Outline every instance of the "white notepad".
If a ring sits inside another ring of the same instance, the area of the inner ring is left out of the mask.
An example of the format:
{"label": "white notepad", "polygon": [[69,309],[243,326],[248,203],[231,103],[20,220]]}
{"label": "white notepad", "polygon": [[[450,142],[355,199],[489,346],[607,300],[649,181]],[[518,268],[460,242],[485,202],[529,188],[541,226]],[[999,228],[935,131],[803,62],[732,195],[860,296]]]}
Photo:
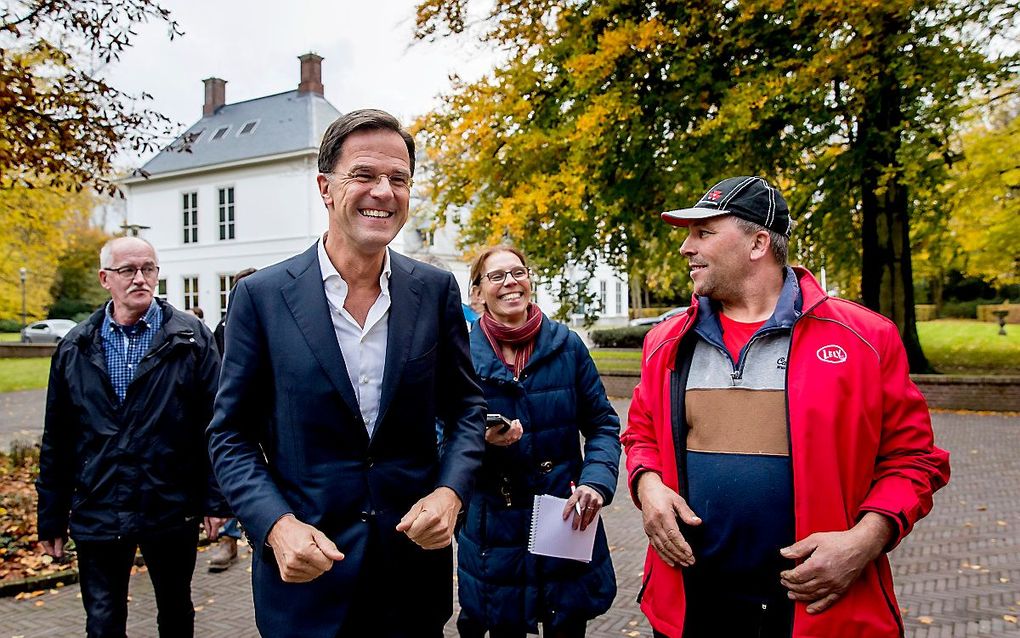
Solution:
{"label": "white notepad", "polygon": [[595,536],[600,518],[598,514],[584,532],[579,527],[576,531],[572,527],[573,515],[563,521],[562,512],[568,500],[550,495],[535,495],[528,550],[534,554],[590,562],[592,557]]}

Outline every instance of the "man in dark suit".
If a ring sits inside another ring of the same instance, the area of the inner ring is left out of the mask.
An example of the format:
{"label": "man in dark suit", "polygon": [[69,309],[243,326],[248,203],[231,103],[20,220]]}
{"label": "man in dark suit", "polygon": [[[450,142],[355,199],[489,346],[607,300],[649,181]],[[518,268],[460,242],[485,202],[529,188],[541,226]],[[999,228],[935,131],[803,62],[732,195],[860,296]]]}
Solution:
{"label": "man in dark suit", "polygon": [[[208,436],[217,480],[254,544],[253,591],[257,626],[265,636],[439,636],[452,612],[452,533],[484,449],[484,403],[471,364],[458,286],[451,274],[400,255],[386,248],[407,220],[415,142],[390,114],[366,109],[342,116],[329,127],[320,147],[318,187],[329,216],[327,233],[305,252],[245,278],[232,293],[221,384]],[[437,443],[436,419],[445,424],[442,449]]]}

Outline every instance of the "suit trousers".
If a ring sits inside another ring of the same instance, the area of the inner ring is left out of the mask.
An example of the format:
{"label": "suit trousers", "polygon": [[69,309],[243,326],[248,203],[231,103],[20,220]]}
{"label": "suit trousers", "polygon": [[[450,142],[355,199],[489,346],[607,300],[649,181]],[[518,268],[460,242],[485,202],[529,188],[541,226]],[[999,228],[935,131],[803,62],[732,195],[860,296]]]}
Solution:
{"label": "suit trousers", "polygon": [[194,634],[194,610],[191,598],[191,582],[196,563],[198,525],[192,525],[164,532],[155,532],[108,541],[76,540],[81,591],[86,614],[86,634],[88,638],[124,638],[126,634],[129,579],[137,547],[140,548],[155,593],[158,631],[161,638],[191,638]]}
{"label": "suit trousers", "polygon": [[[396,601],[388,594],[392,589],[392,578],[414,578],[414,574],[400,572],[399,567],[387,561],[380,547],[379,530],[374,528],[367,544],[355,596],[348,609],[347,617],[337,638],[371,637],[376,638],[442,638],[445,624],[428,621],[420,611],[416,612],[415,601]],[[376,526],[378,522],[372,521],[370,525]],[[452,588],[452,574],[449,588]]]}

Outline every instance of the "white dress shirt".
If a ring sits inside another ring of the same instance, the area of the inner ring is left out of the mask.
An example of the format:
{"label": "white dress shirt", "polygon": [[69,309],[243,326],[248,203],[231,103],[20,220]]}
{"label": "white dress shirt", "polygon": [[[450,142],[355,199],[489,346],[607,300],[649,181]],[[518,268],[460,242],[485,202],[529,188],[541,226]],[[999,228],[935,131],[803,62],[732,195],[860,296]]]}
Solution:
{"label": "white dress shirt", "polygon": [[325,294],[330,308],[330,314],[338,343],[340,347],[349,377],[356,394],[362,416],[369,436],[373,434],[379,414],[383,376],[388,337],[388,314],[391,303],[389,284],[391,269],[389,249],[387,247],[379,282],[381,293],[370,309],[363,328],[344,307],[349,287],[330,260],[325,250],[322,237],[318,243],[318,256]]}

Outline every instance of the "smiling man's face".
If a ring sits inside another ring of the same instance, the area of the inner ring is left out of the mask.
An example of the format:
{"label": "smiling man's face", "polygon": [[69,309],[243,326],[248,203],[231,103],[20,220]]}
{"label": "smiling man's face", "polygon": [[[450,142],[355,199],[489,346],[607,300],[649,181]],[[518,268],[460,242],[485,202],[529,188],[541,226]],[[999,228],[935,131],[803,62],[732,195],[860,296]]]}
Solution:
{"label": "smiling man's face", "polygon": [[410,163],[406,142],[397,132],[386,129],[372,129],[353,132],[344,140],[340,155],[331,174],[318,176],[320,194],[329,212],[329,230],[330,240],[357,252],[371,254],[381,251],[396,235],[407,220],[410,194]]}

